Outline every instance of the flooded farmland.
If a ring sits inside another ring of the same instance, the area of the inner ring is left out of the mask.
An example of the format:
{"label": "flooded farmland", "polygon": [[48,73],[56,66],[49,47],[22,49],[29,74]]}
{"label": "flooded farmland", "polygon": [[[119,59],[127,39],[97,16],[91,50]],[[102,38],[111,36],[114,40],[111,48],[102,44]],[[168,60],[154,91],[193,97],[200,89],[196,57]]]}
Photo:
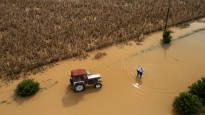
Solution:
{"label": "flooded farmland", "polygon": [[[28,114],[33,115],[82,115],[82,114],[115,115],[174,115],[172,108],[173,99],[181,92],[188,90],[187,87],[205,75],[205,25],[204,21],[194,21],[187,28],[175,27],[170,29],[172,30],[173,42],[169,45],[165,46],[160,44],[160,40],[163,32],[158,32],[145,36],[145,41],[140,43],[130,42],[127,44],[129,45],[121,44],[100,50],[100,52],[104,52],[108,55],[96,60],[92,58],[98,51],[91,52],[89,58],[84,60],[70,59],[56,63],[54,67],[38,74],[29,76],[40,82],[41,91],[29,98],[21,98],[16,96],[14,92],[16,85],[20,80],[13,81],[13,82],[6,85],[1,85],[0,90],[0,111],[1,115],[24,115]],[[102,77],[103,83],[102,89],[95,89],[92,87],[88,87],[83,93],[75,93],[70,89],[69,80],[70,70],[78,68],[84,68],[89,70],[93,73],[100,73]],[[145,71],[141,80],[136,79],[136,68],[140,65],[143,67]]]}

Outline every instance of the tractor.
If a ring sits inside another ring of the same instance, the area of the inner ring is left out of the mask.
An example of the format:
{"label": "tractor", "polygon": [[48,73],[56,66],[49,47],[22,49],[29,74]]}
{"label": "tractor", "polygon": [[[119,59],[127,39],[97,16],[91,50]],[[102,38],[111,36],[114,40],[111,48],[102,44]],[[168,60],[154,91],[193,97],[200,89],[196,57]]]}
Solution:
{"label": "tractor", "polygon": [[70,81],[72,88],[75,92],[81,92],[85,90],[87,84],[88,85],[92,85],[96,88],[98,89],[102,87],[101,81],[101,77],[100,74],[92,74],[88,71],[84,69],[74,69],[76,70],[71,70],[71,74]]}

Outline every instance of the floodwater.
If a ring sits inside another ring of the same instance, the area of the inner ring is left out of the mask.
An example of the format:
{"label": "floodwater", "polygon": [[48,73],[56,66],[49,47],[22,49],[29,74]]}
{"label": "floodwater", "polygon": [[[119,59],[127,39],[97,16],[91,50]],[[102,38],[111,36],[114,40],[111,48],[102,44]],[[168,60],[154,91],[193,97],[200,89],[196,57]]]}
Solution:
{"label": "floodwater", "polygon": [[[143,45],[137,45],[133,42],[129,42],[129,45],[122,44],[99,50],[108,54],[104,57],[97,60],[93,59],[93,58],[97,51],[91,52],[89,58],[84,60],[71,59],[59,62],[52,68],[51,68],[39,74],[28,76],[40,82],[41,88],[37,94],[29,98],[21,98],[15,95],[14,91],[17,83],[21,80],[14,81],[6,85],[0,85],[0,114],[3,115],[80,115],[148,115],[173,115],[175,114],[172,109],[172,104],[174,99],[180,92],[187,91],[187,87],[205,75],[205,23],[202,21],[196,21],[191,23],[189,27],[185,28],[181,28],[177,27],[171,28],[174,41],[170,45],[164,46],[160,44],[162,32],[156,32],[145,37],[145,41],[141,43]],[[95,89],[92,87],[88,87],[83,93],[74,93],[69,86],[69,77],[71,69],[75,69],[78,68],[83,68],[88,69],[93,73],[100,73],[102,77],[103,83],[102,89]],[[136,68],[140,65],[143,67],[145,71],[141,80],[136,79]]]}

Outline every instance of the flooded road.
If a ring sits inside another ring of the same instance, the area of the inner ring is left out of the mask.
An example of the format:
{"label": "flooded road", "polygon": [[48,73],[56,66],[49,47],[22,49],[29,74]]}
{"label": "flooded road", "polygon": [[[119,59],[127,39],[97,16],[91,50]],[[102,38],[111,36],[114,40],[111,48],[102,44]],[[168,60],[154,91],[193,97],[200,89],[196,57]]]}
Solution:
{"label": "flooded road", "polygon": [[[15,81],[7,86],[0,86],[0,114],[3,115],[59,115],[97,115],[159,115],[174,115],[172,108],[172,104],[174,99],[180,92],[187,91],[187,87],[205,75],[205,23],[197,21],[190,24],[189,28],[181,28],[175,27],[170,29],[174,32],[172,34],[174,41],[169,45],[164,46],[159,43],[163,32],[158,32],[148,35],[142,45],[137,45],[133,42],[128,43],[131,45],[123,45],[123,44],[106,48],[99,51],[107,53],[107,55],[101,59],[95,60],[93,58],[97,51],[91,52],[87,60],[81,60],[71,59],[59,62],[52,68],[39,74],[28,76],[40,82],[41,89],[35,96],[28,98],[22,98],[15,96],[14,92],[16,85],[20,80]],[[103,81],[103,87],[99,90],[89,86],[83,93],[74,93],[69,86],[69,77],[71,69],[75,69],[78,68],[83,68],[91,70],[92,73],[100,73]],[[145,71],[141,80],[136,79],[136,68],[140,65],[143,67]],[[139,88],[135,87],[138,82]]]}

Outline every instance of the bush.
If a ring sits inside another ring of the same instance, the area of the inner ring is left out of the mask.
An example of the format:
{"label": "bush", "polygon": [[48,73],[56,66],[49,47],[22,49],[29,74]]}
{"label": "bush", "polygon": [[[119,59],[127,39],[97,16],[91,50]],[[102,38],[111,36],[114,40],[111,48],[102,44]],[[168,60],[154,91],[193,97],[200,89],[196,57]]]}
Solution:
{"label": "bush", "polygon": [[165,44],[167,44],[171,42],[171,37],[172,39],[171,35],[171,31],[167,30],[163,32],[163,37],[162,42]]}
{"label": "bush", "polygon": [[197,115],[201,112],[202,106],[202,100],[198,97],[195,95],[193,95],[189,93],[181,93],[180,96],[176,97],[176,98],[173,104],[174,109],[178,114],[183,115]]}
{"label": "bush", "polygon": [[33,79],[26,79],[28,80],[24,80],[17,85],[16,94],[20,96],[27,97],[25,96],[30,96],[36,93],[39,89],[39,83],[34,81]]}
{"label": "bush", "polygon": [[205,78],[201,78],[203,79],[199,80],[195,83],[194,83],[190,86],[189,87],[190,91],[188,92],[194,95],[196,95],[201,98],[202,98],[203,102],[204,105],[205,103],[204,99],[205,101]]}

